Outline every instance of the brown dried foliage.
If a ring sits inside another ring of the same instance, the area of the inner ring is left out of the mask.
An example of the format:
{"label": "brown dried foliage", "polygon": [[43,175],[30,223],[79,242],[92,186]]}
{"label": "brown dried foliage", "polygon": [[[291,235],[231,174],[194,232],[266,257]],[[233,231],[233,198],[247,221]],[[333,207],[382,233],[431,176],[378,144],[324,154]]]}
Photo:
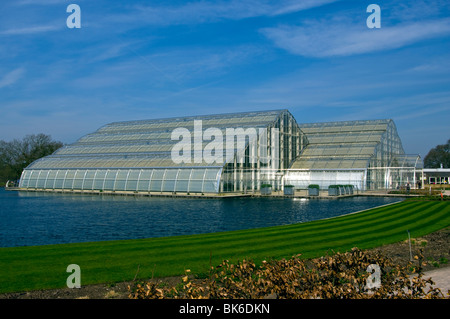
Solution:
{"label": "brown dried foliage", "polygon": [[[428,298],[432,299],[446,298],[439,288],[433,288],[434,283],[431,278],[425,279],[423,273],[424,259],[421,250],[415,257],[414,261],[405,266],[395,264],[388,258],[378,253],[369,253],[354,247],[350,252],[338,253],[311,260],[300,259],[300,254],[287,259],[264,261],[258,266],[252,260],[244,260],[235,264],[226,260],[216,267],[211,267],[209,278],[201,281],[191,279],[187,273],[176,287],[161,287],[152,281],[136,283],[129,289],[130,293],[129,297],[134,299],[191,298],[232,299],[285,298],[291,299],[298,298],[318,298],[323,299],[336,298],[341,299],[396,298],[405,299]],[[367,271],[367,267],[372,264],[379,265],[381,272],[381,287],[371,289],[367,289],[367,279],[370,275]]]}

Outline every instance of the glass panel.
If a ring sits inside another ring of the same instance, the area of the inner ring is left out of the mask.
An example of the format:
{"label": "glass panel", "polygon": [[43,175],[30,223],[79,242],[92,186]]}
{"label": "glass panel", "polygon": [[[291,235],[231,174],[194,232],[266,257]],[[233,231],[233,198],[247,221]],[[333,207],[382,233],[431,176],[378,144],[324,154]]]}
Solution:
{"label": "glass panel", "polygon": [[62,188],[64,179],[66,172],[65,170],[59,170],[57,173],[55,180],[54,187],[56,189],[60,189]]}
{"label": "glass panel", "polygon": [[30,176],[30,175],[32,171],[30,170],[24,170],[23,175],[22,173],[21,179],[19,185],[21,187],[28,187]]}
{"label": "glass panel", "polygon": [[38,184],[39,177],[42,171],[43,170],[35,170],[31,176],[29,181],[30,187],[37,187],[37,182]]}
{"label": "glass panel", "polygon": [[106,190],[113,190],[114,188],[114,180],[105,180],[103,185],[103,189]]}
{"label": "glass panel", "polygon": [[40,172],[39,170],[33,170],[31,174],[30,175],[29,181],[28,183],[28,187],[36,187],[37,180]]}
{"label": "glass panel", "polygon": [[188,192],[189,180],[177,180],[176,185],[176,187],[175,191],[180,192]]}
{"label": "glass panel", "polygon": [[165,175],[164,174],[164,179],[162,191],[171,192],[173,192],[175,189],[175,182],[178,172],[178,170],[172,169],[167,169]]}
{"label": "glass panel", "polygon": [[77,170],[74,177],[73,188],[74,189],[80,189],[82,188],[82,184],[84,176],[86,171],[84,170]]}
{"label": "glass panel", "polygon": [[190,175],[192,170],[190,169],[180,169],[178,174],[176,186],[176,191],[185,192],[189,191],[188,190],[189,182]]}
{"label": "glass panel", "polygon": [[137,190],[142,191],[148,191],[150,186],[150,181],[152,173],[153,170],[142,170],[139,181],[137,186]]}
{"label": "glass panel", "polygon": [[49,172],[48,170],[43,170],[45,171],[40,171],[39,174],[35,175],[37,176],[36,184],[35,184],[37,188],[44,188],[45,186],[45,181],[47,176]]}
{"label": "glass panel", "polygon": [[73,170],[68,170],[66,174],[63,186],[64,189],[72,189],[72,187],[75,175],[75,171]]}
{"label": "glass panel", "polygon": [[210,180],[215,182],[217,179],[217,175],[219,171],[219,169],[207,169],[206,176],[205,175],[205,180]]}
{"label": "glass panel", "polygon": [[214,193],[218,191],[217,186],[216,188],[217,184],[215,181],[207,181],[205,180],[203,187],[203,192],[205,192]]}
{"label": "glass panel", "polygon": [[106,171],[104,170],[98,170],[94,180],[93,187],[94,190],[102,190],[103,188],[104,180],[106,175]]}
{"label": "glass panel", "polygon": [[114,190],[114,183],[116,178],[117,170],[108,170],[106,176],[104,183],[104,190]]}
{"label": "glass panel", "polygon": [[162,181],[165,169],[155,169],[152,177],[150,188],[151,191],[161,191]]}
{"label": "glass panel", "polygon": [[137,189],[137,185],[138,179],[140,172],[140,170],[131,170],[128,176],[128,180],[127,182],[126,189],[130,191],[136,191]]}
{"label": "glass panel", "polygon": [[189,184],[189,191],[192,192],[202,192],[203,181],[201,180],[191,180]]}
{"label": "glass panel", "polygon": [[221,169],[208,169],[206,173],[204,182],[203,191],[206,192],[218,192],[219,190],[219,183],[218,174],[220,170]]}
{"label": "glass panel", "polygon": [[202,192],[203,182],[203,178],[205,173],[205,169],[193,169],[192,172],[190,181],[189,186],[189,191],[192,192]]}
{"label": "glass panel", "polygon": [[97,170],[88,170],[84,179],[84,180],[83,184],[82,189],[91,190],[93,186],[93,181],[96,171]]}
{"label": "glass panel", "polygon": [[45,185],[44,187],[47,188],[54,188],[55,178],[56,180],[57,171],[55,170],[50,170],[48,176],[47,174]]}
{"label": "glass panel", "polygon": [[126,181],[128,174],[129,171],[127,170],[119,170],[117,174],[117,176],[115,182],[114,190],[121,191],[126,190]]}

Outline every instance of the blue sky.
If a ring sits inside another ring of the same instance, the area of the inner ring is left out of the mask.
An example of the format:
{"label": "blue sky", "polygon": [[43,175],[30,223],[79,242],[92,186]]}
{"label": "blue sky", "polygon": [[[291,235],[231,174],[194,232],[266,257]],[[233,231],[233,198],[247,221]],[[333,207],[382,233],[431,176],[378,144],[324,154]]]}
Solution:
{"label": "blue sky", "polygon": [[[450,136],[450,3],[446,1],[339,1],[335,0],[229,1],[181,1],[7,0],[0,2],[0,139],[9,140],[35,133],[45,133],[65,143],[70,143],[108,123],[116,121],[288,108],[299,123],[346,120],[391,118],[395,121],[406,152],[424,157],[432,147],[446,142]],[[381,29],[371,29],[366,26],[367,6],[373,2],[381,7]],[[67,6],[72,3],[79,4],[81,11],[81,29],[71,29],[66,26]]]}

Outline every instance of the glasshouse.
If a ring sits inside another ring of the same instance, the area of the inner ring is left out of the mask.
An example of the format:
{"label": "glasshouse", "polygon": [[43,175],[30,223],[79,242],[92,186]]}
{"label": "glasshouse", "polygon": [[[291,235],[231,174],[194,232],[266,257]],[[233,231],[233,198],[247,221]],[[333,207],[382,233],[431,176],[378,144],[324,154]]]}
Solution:
{"label": "glasshouse", "polygon": [[400,184],[414,181],[421,164],[420,158],[405,155],[394,122],[387,120],[299,124],[288,110],[278,110],[120,122],[108,124],[53,153],[30,164],[22,173],[19,187],[25,189],[50,190],[81,190],[113,192],[181,193],[203,193],[252,192],[269,186],[274,190],[283,190],[286,186],[304,190],[311,184],[318,184],[322,189],[334,184],[350,184],[359,189],[393,188]]}

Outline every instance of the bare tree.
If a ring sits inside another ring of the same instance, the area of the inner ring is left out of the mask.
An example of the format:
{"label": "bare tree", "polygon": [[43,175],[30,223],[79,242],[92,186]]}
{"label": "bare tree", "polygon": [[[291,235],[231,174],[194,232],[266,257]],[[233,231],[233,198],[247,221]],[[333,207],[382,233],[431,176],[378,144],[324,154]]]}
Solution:
{"label": "bare tree", "polygon": [[58,141],[53,141],[50,136],[41,133],[41,134],[26,135],[22,140],[15,139],[9,142],[0,140],[0,184],[4,184],[8,180],[15,180],[19,179],[23,169],[36,160],[40,158],[51,154],[64,145]]}

